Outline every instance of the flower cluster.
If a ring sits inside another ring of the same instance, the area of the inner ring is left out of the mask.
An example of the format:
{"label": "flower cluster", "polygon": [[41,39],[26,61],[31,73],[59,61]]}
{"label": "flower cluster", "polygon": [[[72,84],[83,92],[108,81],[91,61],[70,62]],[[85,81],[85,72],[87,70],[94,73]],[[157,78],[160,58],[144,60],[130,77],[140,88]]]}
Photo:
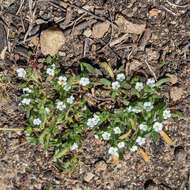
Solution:
{"label": "flower cluster", "polygon": [[[132,152],[136,151],[147,142],[147,139],[161,133],[164,127],[164,120],[171,118],[172,114],[166,106],[162,97],[158,95],[159,85],[152,77],[145,81],[139,77],[127,78],[124,73],[118,73],[113,81],[108,79],[95,76],[83,72],[76,74],[67,70],[64,74],[56,65],[51,63],[47,66],[45,66],[41,76],[36,76],[40,73],[35,73],[31,68],[27,70],[20,68],[16,70],[17,75],[23,83],[22,88],[23,93],[20,104],[27,113],[28,124],[26,128],[27,136],[30,141],[42,143],[46,149],[54,150],[54,158],[59,159],[67,155],[74,154],[79,148],[81,143],[82,135],[86,134],[86,129],[93,131],[95,138],[105,141],[109,144],[108,155],[120,157],[127,149]],[[92,66],[89,66],[92,72]],[[86,94],[90,94],[89,98]]]}
{"label": "flower cluster", "polygon": [[98,125],[98,124],[100,121],[100,119],[98,115],[94,114],[93,117],[88,119],[87,121],[87,125],[88,127],[93,128]]}
{"label": "flower cluster", "polygon": [[119,73],[118,75],[117,73],[116,80],[117,81],[112,82],[112,89],[114,90],[118,90],[120,87],[121,85],[119,84],[125,80],[125,74],[123,73]]}

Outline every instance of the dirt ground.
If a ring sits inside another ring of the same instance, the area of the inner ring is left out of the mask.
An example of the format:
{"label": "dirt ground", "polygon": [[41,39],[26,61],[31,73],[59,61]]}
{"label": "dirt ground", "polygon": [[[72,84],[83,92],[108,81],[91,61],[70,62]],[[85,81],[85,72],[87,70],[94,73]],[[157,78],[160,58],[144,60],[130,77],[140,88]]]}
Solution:
{"label": "dirt ground", "polygon": [[[77,0],[73,1],[55,0],[50,1],[30,0],[0,0],[0,72],[1,76],[0,89],[0,190],[98,190],[190,190],[190,62],[190,0],[184,0]],[[13,132],[2,130],[2,128],[24,128],[25,116],[19,109],[18,97],[20,93],[18,89],[18,81],[15,76],[16,68],[34,63],[40,64],[41,60],[44,56],[40,50],[40,46],[36,45],[42,32],[51,27],[59,28],[64,34],[66,41],[59,53],[61,59],[60,63],[64,68],[79,64],[79,60],[89,60],[93,65],[102,60],[108,61],[115,70],[122,65],[126,68],[126,74],[130,75],[141,73],[146,76],[159,78],[168,75],[171,82],[162,90],[168,99],[168,104],[171,110],[183,112],[184,117],[170,123],[164,128],[173,141],[173,146],[165,145],[161,139],[156,144],[150,141],[146,145],[146,149],[152,159],[146,164],[138,154],[126,153],[123,160],[115,165],[111,164],[106,154],[106,148],[103,143],[98,143],[93,137],[91,133],[87,133],[82,147],[78,154],[80,160],[76,168],[68,172],[62,172],[53,164],[49,155],[43,152],[42,147],[28,144],[23,133],[17,131]],[[123,24],[117,26],[118,33],[114,31],[118,14],[131,26],[122,28]],[[105,22],[110,24],[109,31],[103,24],[96,34],[94,24]]]}

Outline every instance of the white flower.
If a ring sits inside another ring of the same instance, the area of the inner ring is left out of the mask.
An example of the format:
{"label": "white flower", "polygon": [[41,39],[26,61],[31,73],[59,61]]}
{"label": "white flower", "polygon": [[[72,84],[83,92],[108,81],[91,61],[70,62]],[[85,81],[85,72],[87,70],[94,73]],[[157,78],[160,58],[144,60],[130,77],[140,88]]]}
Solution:
{"label": "white flower", "polygon": [[135,88],[137,91],[141,91],[142,90],[144,86],[142,82],[137,82],[135,86]]}
{"label": "white flower", "polygon": [[63,89],[68,92],[71,88],[72,87],[68,84],[65,84],[64,88]]}
{"label": "white flower", "polygon": [[119,73],[118,75],[117,73],[116,80],[122,82],[124,79],[125,81],[125,74],[123,73]]}
{"label": "white flower", "polygon": [[32,93],[32,90],[29,88],[23,88],[23,93]]}
{"label": "white flower", "polygon": [[77,149],[78,149],[78,144],[76,143],[74,143],[70,148],[71,151],[73,151]]}
{"label": "white flower", "polygon": [[66,100],[68,104],[73,104],[74,100],[75,100],[74,96],[71,95],[68,99],[67,97],[67,100]]}
{"label": "white flower", "polygon": [[147,80],[146,84],[151,87],[154,87],[155,85],[155,80],[152,78],[151,78]]}
{"label": "white flower", "polygon": [[83,77],[82,77],[79,82],[80,85],[85,86],[89,84],[90,82],[89,78]]}
{"label": "white flower", "polygon": [[163,124],[159,122],[155,122],[153,125],[153,129],[157,132],[160,132],[162,130],[163,126]]}
{"label": "white flower", "polygon": [[171,113],[169,109],[168,111],[167,109],[163,111],[163,115],[164,119],[167,119],[171,117]]}
{"label": "white flower", "polygon": [[138,147],[135,145],[133,145],[130,149],[131,152],[133,152],[137,151]]}
{"label": "white flower", "polygon": [[114,133],[117,134],[121,134],[121,129],[118,127],[114,127],[116,128],[113,128]]}
{"label": "white flower", "polygon": [[139,137],[137,137],[136,142],[137,144],[141,146],[142,145],[145,143],[145,138]]}
{"label": "white flower", "polygon": [[99,136],[97,135],[93,136],[97,139],[99,139]]}
{"label": "white flower", "polygon": [[132,112],[137,113],[143,112],[142,111],[142,109],[141,108],[136,106],[137,107],[132,108]]}
{"label": "white flower", "polygon": [[58,84],[62,86],[67,84],[67,78],[64,76],[59,76],[58,80]]}
{"label": "white flower", "polygon": [[127,109],[128,113],[129,112],[139,113],[143,111],[142,110],[140,107],[134,106],[136,107],[129,106]]}
{"label": "white flower", "polygon": [[108,152],[110,155],[119,156],[118,152],[118,148],[116,147],[110,147],[108,151]]}
{"label": "white flower", "polygon": [[93,128],[95,126],[93,120],[93,118],[89,118],[87,121],[87,126],[91,128]]}
{"label": "white flower", "polygon": [[89,118],[87,121],[87,126],[91,128],[95,127],[98,123],[100,120],[99,115],[98,117],[95,113],[93,117],[94,118]]}
{"label": "white flower", "polygon": [[148,128],[146,124],[141,124],[138,126],[139,128],[140,129],[143,131],[147,131]]}
{"label": "white flower", "polygon": [[21,78],[25,78],[26,74],[26,71],[22,68],[20,68],[16,70],[17,74],[18,77]]}
{"label": "white flower", "polygon": [[120,87],[120,85],[118,81],[114,81],[113,83],[112,81],[112,89],[115,90],[119,89]]}
{"label": "white flower", "polygon": [[106,132],[105,131],[102,135],[102,136],[104,140],[109,140],[111,135],[110,133]]}
{"label": "white flower", "polygon": [[54,76],[55,72],[54,68],[47,68],[47,69],[46,73],[50,76]]}
{"label": "white flower", "polygon": [[37,118],[33,120],[33,125],[36,125],[37,126],[41,124],[43,122],[38,118]]}
{"label": "white flower", "polygon": [[45,113],[48,114],[49,114],[50,110],[50,109],[46,107],[45,109]]}
{"label": "white flower", "polygon": [[31,99],[27,98],[25,98],[20,102],[24,105],[29,105],[31,103]]}
{"label": "white flower", "polygon": [[151,102],[144,102],[143,106],[146,111],[151,111],[153,108],[153,103]]}
{"label": "white flower", "polygon": [[59,101],[56,102],[56,107],[59,111],[63,111],[66,107],[67,106],[63,103],[65,102]]}
{"label": "white flower", "polygon": [[129,106],[127,109],[128,112],[132,112],[133,110],[132,106]]}
{"label": "white flower", "polygon": [[119,146],[117,147],[121,149],[125,147],[125,142],[121,142],[120,143],[119,142],[117,146]]}

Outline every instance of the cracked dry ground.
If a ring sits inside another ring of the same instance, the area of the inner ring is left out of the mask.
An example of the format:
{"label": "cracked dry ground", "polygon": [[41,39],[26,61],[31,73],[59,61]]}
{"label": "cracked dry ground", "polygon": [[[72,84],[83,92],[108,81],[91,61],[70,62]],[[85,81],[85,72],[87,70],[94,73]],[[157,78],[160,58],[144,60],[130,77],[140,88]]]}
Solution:
{"label": "cracked dry ground", "polygon": [[[66,67],[77,63],[81,59],[85,58],[97,63],[101,60],[107,60],[114,69],[123,64],[126,68],[126,73],[130,75],[140,73],[146,76],[151,76],[152,74],[145,63],[146,59],[158,78],[166,75],[170,76],[170,82],[163,92],[168,98],[168,104],[171,109],[183,112],[184,118],[169,124],[165,129],[173,141],[173,146],[167,146],[161,139],[156,143],[148,142],[145,147],[151,158],[150,162],[146,163],[136,154],[126,153],[123,160],[116,165],[110,163],[106,154],[106,146],[96,141],[91,133],[86,134],[84,143],[79,153],[79,164],[72,172],[61,172],[52,164],[50,155],[44,153],[42,147],[29,145],[22,133],[0,131],[0,190],[39,190],[43,189],[70,190],[92,189],[97,190],[139,190],[143,189],[154,190],[190,190],[190,127],[189,123],[190,113],[190,21],[190,7],[188,0],[159,1],[111,0],[56,1],[26,1],[21,5],[21,1],[7,0],[0,0],[0,43],[0,53],[7,44],[8,48],[5,55],[1,54],[0,71],[6,77],[6,81],[0,82],[0,128],[23,128],[25,123],[24,116],[18,108],[18,82],[15,77],[15,69],[20,66],[25,66],[34,60],[40,63],[42,56],[39,47],[35,47],[34,41],[39,39],[40,33],[53,25],[63,31],[67,41],[59,52],[61,59],[61,64]],[[107,29],[93,36],[89,34],[95,24],[99,23],[102,17],[114,22],[118,14],[123,15],[126,20],[135,26],[128,34],[121,30],[119,34]],[[27,2],[35,2],[36,11],[31,32],[26,36],[31,17]],[[34,54],[33,59],[29,59],[28,53],[32,49]],[[80,7],[84,7],[90,12],[81,12]],[[77,6],[68,6],[68,2]]]}

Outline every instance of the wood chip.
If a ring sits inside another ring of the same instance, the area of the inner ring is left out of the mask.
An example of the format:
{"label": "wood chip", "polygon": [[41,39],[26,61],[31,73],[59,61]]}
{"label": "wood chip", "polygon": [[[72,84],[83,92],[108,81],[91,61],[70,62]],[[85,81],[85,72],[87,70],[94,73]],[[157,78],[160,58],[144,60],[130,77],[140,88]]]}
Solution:
{"label": "wood chip", "polygon": [[141,34],[144,32],[146,25],[147,24],[136,24],[129,21],[123,16],[121,15],[117,15],[116,18],[115,23],[118,25],[120,32],[124,33],[128,33]]}
{"label": "wood chip", "polygon": [[108,22],[101,22],[103,23],[98,23],[93,26],[92,30],[92,34],[94,38],[101,38],[108,32],[110,25]]}
{"label": "wood chip", "polygon": [[90,28],[86,29],[83,33],[83,35],[89,38],[92,34],[92,30]]}
{"label": "wood chip", "polygon": [[89,182],[92,180],[95,175],[93,173],[89,172],[84,176],[84,181]]}

